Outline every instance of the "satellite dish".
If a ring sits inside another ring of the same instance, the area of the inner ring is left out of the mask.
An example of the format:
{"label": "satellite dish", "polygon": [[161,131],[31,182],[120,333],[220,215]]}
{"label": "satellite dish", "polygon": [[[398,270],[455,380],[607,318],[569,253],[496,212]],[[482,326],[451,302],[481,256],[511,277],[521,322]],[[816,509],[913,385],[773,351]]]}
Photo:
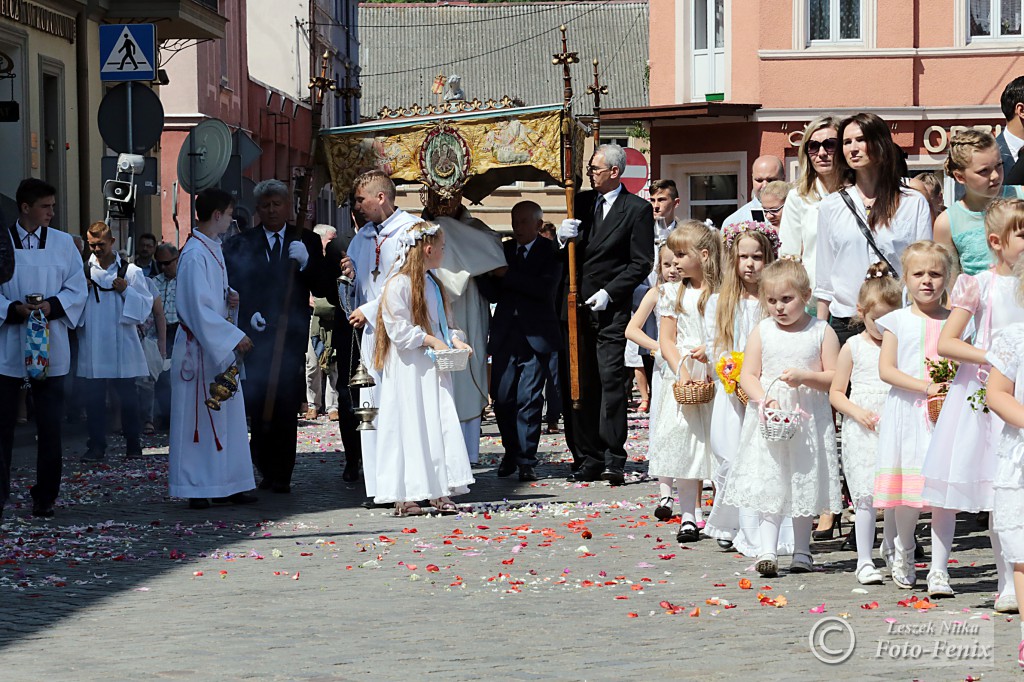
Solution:
{"label": "satellite dish", "polygon": [[216,185],[222,177],[227,169],[232,155],[233,141],[231,132],[227,125],[218,119],[206,119],[193,128],[181,149],[178,157],[177,172],[181,187],[191,194]]}

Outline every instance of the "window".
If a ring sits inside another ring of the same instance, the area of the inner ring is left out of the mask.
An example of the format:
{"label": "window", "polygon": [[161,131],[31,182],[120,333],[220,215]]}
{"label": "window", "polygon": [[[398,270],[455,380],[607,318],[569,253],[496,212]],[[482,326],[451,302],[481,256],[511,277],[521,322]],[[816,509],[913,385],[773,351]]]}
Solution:
{"label": "window", "polygon": [[734,174],[691,174],[688,178],[688,190],[690,218],[703,221],[709,218],[717,225],[721,225],[725,218],[737,210],[738,206],[737,192],[738,176]]}
{"label": "window", "polygon": [[808,40],[813,43],[833,43],[845,41],[863,42],[863,16],[861,0],[808,0]]}
{"label": "window", "polygon": [[978,39],[1018,38],[1022,37],[1022,7],[1024,0],[968,0],[968,12],[969,36],[971,40]]}
{"label": "window", "polygon": [[692,13],[691,17],[692,35],[691,66],[692,96],[693,100],[704,100],[706,95],[725,92],[725,0],[692,0]]}

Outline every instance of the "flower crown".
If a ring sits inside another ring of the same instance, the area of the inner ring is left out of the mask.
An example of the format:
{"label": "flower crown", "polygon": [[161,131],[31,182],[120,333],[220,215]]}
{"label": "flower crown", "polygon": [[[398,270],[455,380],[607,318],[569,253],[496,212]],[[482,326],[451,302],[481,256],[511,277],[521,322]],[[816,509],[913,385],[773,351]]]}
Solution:
{"label": "flower crown", "polygon": [[748,220],[736,223],[731,223],[723,228],[723,233],[724,243],[727,249],[731,249],[737,238],[745,233],[754,232],[759,232],[767,238],[776,252],[781,248],[781,241],[779,237],[778,232],[773,226],[766,222]]}
{"label": "flower crown", "polygon": [[396,268],[400,268],[405,263],[408,253],[414,246],[416,242],[422,239],[426,236],[431,236],[437,234],[441,225],[434,223],[421,223],[412,226],[400,234],[398,239],[399,247],[399,255]]}

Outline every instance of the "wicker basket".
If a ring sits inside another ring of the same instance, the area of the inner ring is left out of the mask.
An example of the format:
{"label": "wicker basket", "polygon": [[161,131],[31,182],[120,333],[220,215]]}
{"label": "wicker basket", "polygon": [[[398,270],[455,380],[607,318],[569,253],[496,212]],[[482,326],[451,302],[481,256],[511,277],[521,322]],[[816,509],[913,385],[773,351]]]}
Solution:
{"label": "wicker basket", "polygon": [[[791,439],[799,429],[803,416],[800,410],[784,410],[776,408],[766,408],[762,402],[759,412],[759,431],[766,441],[773,442],[779,442]],[[780,379],[776,378],[769,386],[765,394],[765,403],[772,388]]]}
{"label": "wicker basket", "polygon": [[452,372],[465,370],[471,353],[471,349],[448,349],[450,350],[435,351],[435,364],[438,370]]}
{"label": "wicker basket", "polygon": [[741,404],[746,407],[749,401],[749,397],[739,384],[737,384],[734,394]]}
{"label": "wicker basket", "polygon": [[940,393],[927,399],[927,409],[929,418],[932,423],[937,423],[946,395],[945,393]]}
{"label": "wicker basket", "polygon": [[677,380],[673,385],[673,394],[677,403],[684,405],[692,405],[708,403],[712,401],[714,397],[715,389],[714,383],[705,381],[689,383],[683,383]]}

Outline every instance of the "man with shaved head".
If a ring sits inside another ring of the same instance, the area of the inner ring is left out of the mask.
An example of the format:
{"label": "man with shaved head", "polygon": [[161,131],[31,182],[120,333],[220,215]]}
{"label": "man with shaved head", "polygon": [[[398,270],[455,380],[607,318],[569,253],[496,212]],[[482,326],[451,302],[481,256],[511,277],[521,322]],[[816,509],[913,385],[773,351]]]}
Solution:
{"label": "man with shaved head", "polygon": [[760,198],[761,191],[769,182],[785,180],[785,172],[783,163],[778,157],[771,155],[764,155],[755,159],[752,167],[751,190],[751,200],[725,219],[720,227],[752,219],[752,210],[762,210]]}
{"label": "man with shaved head", "polygon": [[494,409],[505,453],[497,474],[503,478],[518,471],[520,481],[536,481],[536,456],[541,432],[545,367],[553,376],[557,376],[557,349],[561,342],[558,316],[555,305],[555,292],[561,277],[561,262],[551,241],[538,236],[544,221],[542,207],[531,201],[522,201],[513,207],[511,216],[513,239],[505,242],[504,247],[508,267],[491,274],[485,295],[497,303],[490,329],[489,351],[492,356],[491,393],[494,397]]}

